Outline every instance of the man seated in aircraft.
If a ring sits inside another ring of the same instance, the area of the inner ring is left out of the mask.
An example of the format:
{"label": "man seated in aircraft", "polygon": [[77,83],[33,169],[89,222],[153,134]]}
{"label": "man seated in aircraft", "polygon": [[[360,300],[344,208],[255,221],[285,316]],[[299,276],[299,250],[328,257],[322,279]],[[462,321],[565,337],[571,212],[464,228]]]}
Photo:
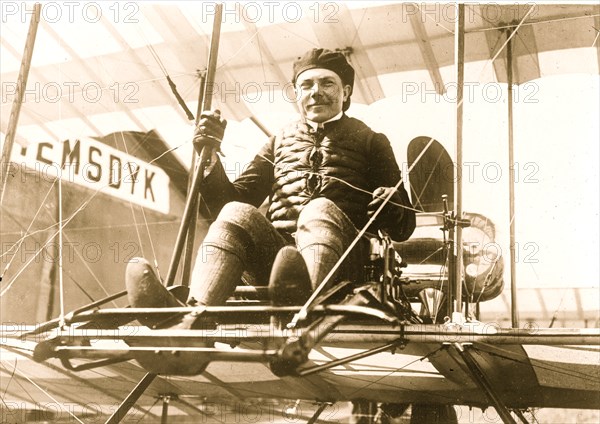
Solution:
{"label": "man seated in aircraft", "polygon": [[[292,79],[297,97],[300,118],[286,126],[266,143],[240,176],[230,183],[217,154],[226,126],[218,111],[203,113],[194,136],[195,149],[209,148],[213,150],[211,163],[207,166],[201,188],[202,202],[201,213],[213,221],[197,255],[192,275],[188,305],[221,305],[231,296],[243,275],[251,274],[257,284],[276,284],[287,281],[295,287],[284,286],[282,290],[295,295],[295,304],[302,304],[321,283],[383,201],[391,195],[390,200],[375,220],[370,230],[385,229],[393,240],[404,241],[411,235],[415,226],[415,215],[404,187],[393,189],[402,177],[387,136],[373,131],[361,121],[346,115],[351,102],[355,72],[342,53],[320,48],[310,50],[294,62]],[[363,269],[368,253],[364,243],[357,243],[331,281],[349,280],[360,282],[364,273]],[[130,293],[130,300],[135,307],[154,307],[157,303],[139,298],[133,299]],[[140,263],[130,265],[128,281],[140,278]],[[265,217],[258,208],[268,197],[268,210]],[[274,263],[284,265],[274,267],[276,274],[270,274]]]}

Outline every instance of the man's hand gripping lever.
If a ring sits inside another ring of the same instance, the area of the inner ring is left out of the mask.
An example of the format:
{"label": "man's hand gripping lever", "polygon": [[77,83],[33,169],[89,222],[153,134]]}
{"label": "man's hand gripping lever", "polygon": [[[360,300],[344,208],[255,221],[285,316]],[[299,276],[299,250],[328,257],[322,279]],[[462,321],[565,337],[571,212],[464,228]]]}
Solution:
{"label": "man's hand gripping lever", "polygon": [[213,169],[217,160],[217,154],[222,154],[221,149],[221,144],[227,123],[227,121],[221,118],[221,112],[217,108],[216,110],[203,112],[194,133],[193,141],[194,147],[201,159],[200,163],[204,168],[204,176],[207,176]]}

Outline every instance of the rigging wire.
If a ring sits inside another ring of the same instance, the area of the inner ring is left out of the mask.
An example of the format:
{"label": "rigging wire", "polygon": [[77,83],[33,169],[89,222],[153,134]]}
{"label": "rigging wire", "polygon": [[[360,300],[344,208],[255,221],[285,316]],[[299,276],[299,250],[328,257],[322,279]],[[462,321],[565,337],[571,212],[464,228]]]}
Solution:
{"label": "rigging wire", "polygon": [[[92,226],[78,226],[78,227],[69,229],[70,232],[86,231],[93,230],[100,230],[112,228],[129,228],[134,226],[133,222],[132,224],[116,224]],[[172,225],[176,226],[180,224],[180,220],[169,220],[167,221],[153,221],[148,223],[149,226],[154,225]],[[22,237],[19,240],[28,238],[57,226],[56,223],[42,229],[37,230],[30,233]],[[5,232],[2,234],[7,235],[22,234],[22,232],[10,231],[12,232]],[[14,221],[14,217],[11,216],[11,212],[5,210],[4,213],[7,213]],[[4,252],[0,257],[0,258],[6,256],[9,252]],[[138,226],[145,225],[138,222]]]}
{"label": "rigging wire", "polygon": [[257,27],[256,30],[252,36],[248,38],[236,52],[228,58],[222,61],[220,66],[219,64],[216,69],[219,70],[223,68],[231,61],[238,56],[241,52],[245,50],[246,46],[260,33],[261,29]]}
{"label": "rigging wire", "polygon": [[55,398],[47,391],[26,375],[20,371],[16,371],[16,373],[25,379],[39,390],[49,398],[57,405],[66,412],[77,421],[82,424],[84,424],[69,408],[65,408],[62,403]]}
{"label": "rigging wire", "polygon": [[[105,294],[106,296],[110,295],[95,273],[88,264],[88,261],[83,258],[81,254],[77,249],[73,249],[90,274]],[[31,237],[40,232],[44,232],[58,225],[58,222],[44,229],[29,233],[19,239],[18,243],[22,243],[26,238]],[[80,284],[67,272],[67,276],[90,300],[95,301]],[[17,225],[21,226],[15,219],[10,211],[5,210],[4,212],[15,221]],[[65,233],[64,235],[65,239],[72,245],[77,243],[73,243]],[[90,229],[87,228],[79,227],[78,230],[86,231]],[[0,256],[1,257],[9,253],[10,250]],[[114,300],[112,302],[114,306],[118,307]],[[97,227],[97,229],[109,228],[108,227]],[[0,208],[4,209],[5,207],[0,205]],[[12,233],[4,233],[5,235]],[[4,272],[1,276],[4,277]]]}
{"label": "rigging wire", "polygon": [[567,288],[564,288],[563,291],[559,304],[552,316],[551,320],[549,324],[549,328],[552,328],[555,322],[558,317],[558,314],[562,307],[563,302],[567,291]]}
{"label": "rigging wire", "polygon": [[7,383],[3,394],[1,398],[0,398],[7,409],[10,409],[6,403],[5,400],[8,389],[14,377],[15,372],[17,367],[17,358],[15,355],[13,370]]}
{"label": "rigging wire", "polygon": [[[142,256],[144,256],[143,245],[140,232],[137,223],[137,221],[133,204],[132,200],[128,200],[129,205],[133,221],[134,221],[134,226],[138,240]],[[124,150],[129,156],[129,153],[123,132],[120,132],[120,138],[123,145]],[[129,176],[131,179],[131,183],[134,184],[137,177],[137,172],[135,176],[132,169],[130,163],[128,163],[130,173]],[[139,173],[139,168],[138,171]],[[148,233],[149,235],[149,230]]]}
{"label": "rigging wire", "polygon": [[[390,194],[386,197],[378,208],[363,227],[357,234],[354,239],[340,256],[336,262],[309,298],[304,304],[300,310],[293,318],[289,325],[291,328],[295,327],[300,319],[304,319],[310,307],[323,289],[325,288],[333,276],[337,271],[343,262],[348,256],[354,247],[362,238],[370,226],[374,223],[376,219],[390,200],[392,196],[396,193],[403,182],[403,178],[401,177],[394,187]],[[408,170],[409,175],[414,167],[420,160],[434,142],[434,138],[431,138],[425,147]]]}
{"label": "rigging wire", "polygon": [[368,9],[366,7],[363,11],[361,18],[358,25],[356,27],[355,33],[349,46],[349,47],[353,47],[355,42],[358,37],[359,39],[359,31],[362,26],[362,25]]}
{"label": "rigging wire", "polygon": [[[526,22],[519,26],[532,26],[542,24],[560,22],[573,20],[584,19],[589,19],[600,16],[600,14],[587,14],[583,16],[574,16],[562,18],[551,19],[536,21]],[[490,31],[501,30],[509,29],[514,28],[519,25],[512,24],[504,25],[485,28],[475,29],[467,31],[465,33],[473,33]],[[525,3],[524,5],[531,4],[529,3]],[[483,16],[476,12],[476,13],[483,17]],[[533,5],[536,6],[536,4]]]}
{"label": "rigging wire", "polygon": [[[493,356],[497,356],[497,357],[542,370],[549,371],[586,381],[597,383],[597,379],[592,375],[582,372],[575,371],[568,367],[569,364],[564,364],[567,366],[547,365],[541,360],[531,358],[526,354],[510,351],[504,348],[484,342],[480,342],[479,345],[488,347],[491,350],[485,350],[478,347],[473,347],[474,350]],[[513,356],[518,356],[524,359],[513,358]],[[506,354],[504,355],[496,352],[503,352]]]}
{"label": "rigging wire", "polygon": [[489,64],[494,62],[506,47],[510,41],[518,32],[518,31],[525,22],[529,15],[535,10],[536,4],[532,4],[527,12],[513,30],[495,54],[491,58],[486,61],[480,73],[480,77],[477,79],[481,79],[481,77],[486,70]]}
{"label": "rigging wire", "polygon": [[414,4],[417,8],[421,14],[421,16],[425,16],[425,20],[432,20],[435,25],[443,29],[447,32],[454,35],[454,31],[442,25],[438,22],[438,19],[428,17],[429,13],[423,13],[419,4],[418,3],[414,3]]}
{"label": "rigging wire", "polygon": [[59,256],[58,260],[59,278],[59,306],[60,310],[59,321],[59,327],[63,327],[65,323],[65,308],[64,289],[63,266],[63,224],[62,179],[62,168],[60,168],[58,174],[58,219],[59,225],[58,234],[59,238],[58,247]]}
{"label": "rigging wire", "polygon": [[[446,346],[442,345],[433,351],[421,357],[411,361],[398,368],[392,370],[386,374],[353,391],[348,395],[350,397],[358,393],[375,384],[387,387],[400,388],[397,384],[392,384],[382,383],[381,381],[389,376],[406,368],[415,363],[420,362],[436,354],[442,350],[446,349]],[[414,389],[407,387],[402,387],[402,389],[408,391],[426,393],[431,396],[435,396],[439,398],[449,399],[452,396],[446,396],[439,393],[434,394],[423,390]],[[338,375],[337,377],[355,381],[365,382],[366,381],[362,378],[352,376]]]}
{"label": "rigging wire", "polygon": [[[44,204],[49,195],[52,191],[55,183],[56,183],[56,179],[54,179],[51,186],[46,193],[39,206],[31,221],[28,226],[25,230],[25,235],[16,241],[17,246],[13,256],[10,259],[0,275],[0,279],[2,279],[10,267],[13,261],[20,249],[24,241],[28,236],[30,230],[44,206]],[[0,205],[0,207],[4,213],[9,213],[12,219],[12,216],[4,205]],[[6,255],[12,250],[10,249],[0,255],[0,259]],[[21,226],[19,222],[15,220],[18,225]],[[44,230],[37,230],[40,231],[46,231]]]}
{"label": "rigging wire", "polygon": [[[37,404],[38,402],[27,389],[23,385],[19,380],[18,378],[15,378],[14,381],[23,391],[29,398],[32,402],[33,404]],[[8,367],[5,365],[0,361],[0,368],[5,368],[8,372]],[[13,369],[12,374],[14,375],[16,371],[16,365],[15,363],[15,368]]]}
{"label": "rigging wire", "polygon": [[138,423],[149,413],[152,408],[154,408],[160,399],[158,396],[155,401],[142,415],[139,420],[136,421],[136,423]]}
{"label": "rigging wire", "polygon": [[[62,224],[63,228],[67,226],[81,211],[85,209],[98,194],[99,193],[110,185],[110,181],[104,185],[97,188],[87,199],[83,201],[80,205]],[[51,235],[44,245],[35,254],[17,273],[4,289],[0,293],[0,299],[10,289],[16,280],[24,271],[30,263],[38,257],[46,246],[58,235],[58,230],[55,233]],[[117,181],[119,183],[127,176],[123,175]]]}

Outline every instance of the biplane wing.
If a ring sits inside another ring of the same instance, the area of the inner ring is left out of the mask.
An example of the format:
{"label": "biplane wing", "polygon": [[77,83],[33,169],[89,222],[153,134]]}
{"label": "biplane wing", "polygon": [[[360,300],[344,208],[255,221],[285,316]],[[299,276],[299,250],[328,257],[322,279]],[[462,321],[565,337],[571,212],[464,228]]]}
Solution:
{"label": "biplane wing", "polygon": [[[310,353],[309,360],[290,376],[276,376],[269,365],[290,336],[290,330],[279,330],[268,324],[247,324],[250,312],[256,317],[256,308],[224,307],[204,310],[200,313],[236,314],[240,322],[208,330],[152,330],[142,326],[132,325],[115,329],[103,329],[93,325],[79,330],[76,325],[51,333],[37,345],[16,339],[6,343],[10,330],[5,328],[4,343],[10,352],[30,352],[3,358],[3,374],[14,382],[3,389],[27,403],[27,391],[42,393],[46,398],[77,399],[86,391],[100,391],[109,401],[108,405],[95,402],[86,413],[93,414],[117,410],[114,401],[120,392],[107,389],[106,384],[108,376],[125,380],[121,386],[131,386],[142,378],[145,370],[130,360],[150,352],[153,361],[170,361],[192,352],[212,360],[202,375],[166,375],[153,382],[142,400],[130,414],[134,417],[148,413],[149,401],[171,396],[176,418],[181,410],[194,411],[205,418],[231,402],[254,406],[254,411],[277,413],[284,417],[290,400],[302,400],[304,405],[331,404],[342,401],[363,401],[397,403],[451,405],[459,403],[483,408],[497,401],[509,410],[521,411],[533,407],[558,408],[600,408],[599,389],[600,365],[597,360],[600,353],[600,331],[596,329],[551,329],[505,330],[481,323],[472,323],[462,327],[438,325],[389,325],[373,319],[366,310],[349,310],[355,321],[337,326]],[[141,312],[119,309],[107,309],[73,316],[72,322],[92,322],[106,315],[127,315],[133,317]],[[170,313],[174,311],[146,310],[143,314]],[[206,349],[204,341],[215,341],[215,348]],[[117,359],[118,363],[104,363],[108,358]],[[47,361],[42,364],[34,363],[33,359]],[[341,309],[329,311],[338,315]]]}

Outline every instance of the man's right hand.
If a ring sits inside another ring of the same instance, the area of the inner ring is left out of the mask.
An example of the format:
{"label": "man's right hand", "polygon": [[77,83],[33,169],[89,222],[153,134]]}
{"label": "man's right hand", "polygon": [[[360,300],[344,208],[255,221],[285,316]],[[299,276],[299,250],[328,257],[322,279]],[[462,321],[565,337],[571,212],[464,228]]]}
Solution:
{"label": "man's right hand", "polygon": [[212,149],[210,150],[220,151],[220,145],[223,138],[227,122],[227,121],[221,118],[220,112],[218,109],[213,111],[207,111],[203,112],[196,128],[193,139],[194,147],[199,154],[205,146]]}

